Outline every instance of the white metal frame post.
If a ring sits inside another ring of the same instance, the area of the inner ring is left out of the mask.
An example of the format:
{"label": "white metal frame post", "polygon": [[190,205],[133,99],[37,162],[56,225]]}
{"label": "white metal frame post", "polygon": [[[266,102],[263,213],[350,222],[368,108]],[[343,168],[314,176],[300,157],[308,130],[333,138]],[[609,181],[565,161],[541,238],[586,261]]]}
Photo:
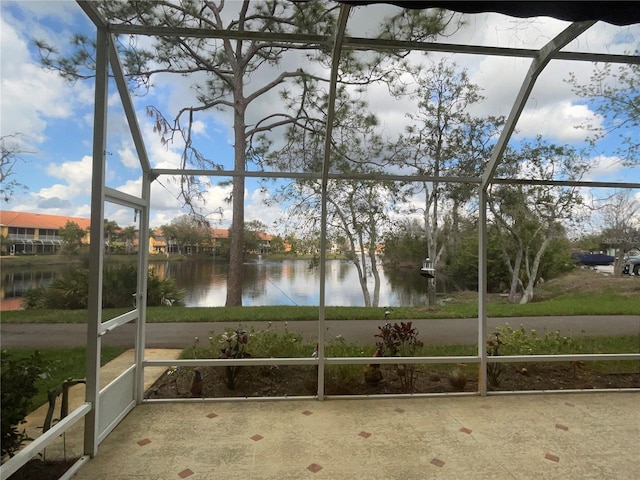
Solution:
{"label": "white metal frame post", "polygon": [[478,211],[478,227],[479,231],[478,240],[478,289],[479,301],[478,310],[478,355],[480,360],[478,374],[478,391],[481,396],[487,395],[487,350],[485,347],[487,324],[487,248],[488,237],[487,239],[486,190],[482,187],[479,188]]}
{"label": "white metal frame post", "polygon": [[150,201],[150,196],[151,174],[147,172],[143,172],[142,185],[142,199],[145,204],[141,210],[139,230],[139,253],[137,297],[137,304],[138,314],[136,326],[135,360],[136,368],[136,390],[134,396],[137,404],[141,404],[144,399],[144,369],[146,334],[146,320],[148,277],[147,273],[149,257],[149,233],[150,223],[149,219],[150,211],[149,205]]}
{"label": "white metal frame post", "polygon": [[335,109],[335,103],[338,73],[342,47],[347,22],[351,6],[341,5],[332,53],[332,65],[329,90],[329,100],[328,104],[321,186],[321,214],[320,265],[319,311],[318,328],[318,345],[317,358],[319,363],[318,368],[318,385],[317,394],[319,400],[323,400],[325,395],[324,389],[325,365],[325,331],[326,273],[327,201],[328,177],[331,161],[331,142]]}
{"label": "white metal frame post", "polygon": [[102,319],[102,296],[104,253],[104,224],[105,172],[107,117],[109,54],[110,37],[105,27],[97,27],[96,53],[95,102],[93,144],[90,235],[91,239],[89,251],[89,281],[88,300],[86,372],[86,401],[93,406],[85,418],[84,452],[88,455],[96,456],[99,442],[98,436],[100,373],[101,341],[100,330]]}

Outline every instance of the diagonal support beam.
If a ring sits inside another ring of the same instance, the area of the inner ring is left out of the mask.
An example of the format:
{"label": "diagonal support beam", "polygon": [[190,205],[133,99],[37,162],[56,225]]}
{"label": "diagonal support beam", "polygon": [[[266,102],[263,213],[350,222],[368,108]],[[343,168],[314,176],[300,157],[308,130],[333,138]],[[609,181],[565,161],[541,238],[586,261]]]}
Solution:
{"label": "diagonal support beam", "polygon": [[99,12],[97,8],[97,4],[95,1],[81,0],[77,0],[78,4],[93,23],[96,27],[101,28],[108,28],[108,22],[104,16]]}
{"label": "diagonal support beam", "polygon": [[593,25],[596,21],[586,21],[588,22],[573,23],[548,43],[542,48],[532,62],[509,115],[483,175],[481,187],[485,190],[493,178],[498,164],[501,160],[504,152],[531,92],[539,75],[549,62],[560,50]]}
{"label": "diagonal support beam", "polygon": [[115,39],[111,35],[110,50],[109,58],[112,72],[114,76],[129,127],[134,143],[140,164],[143,172],[149,173],[151,169],[146,149],[140,128],[138,120],[129,91],[123,70],[122,65],[115,46]]}

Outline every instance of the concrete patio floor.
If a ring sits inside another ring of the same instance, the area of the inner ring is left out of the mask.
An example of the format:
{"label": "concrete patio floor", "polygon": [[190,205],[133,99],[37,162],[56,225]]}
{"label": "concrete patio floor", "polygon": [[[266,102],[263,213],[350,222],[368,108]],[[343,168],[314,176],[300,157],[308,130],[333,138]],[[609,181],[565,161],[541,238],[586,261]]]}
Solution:
{"label": "concrete patio floor", "polygon": [[629,479],[640,478],[640,395],[633,393],[587,394],[402,399],[216,403],[177,403],[145,404],[134,409],[100,446],[99,454],[85,465],[73,478],[78,480],[171,479],[386,479]]}
{"label": "concrete patio floor", "polygon": [[[272,401],[145,403],[135,408],[100,445],[98,453],[75,474],[73,480],[248,479],[431,479],[616,479],[625,480],[640,479],[640,393],[606,393],[513,395],[483,397],[447,397],[349,400],[345,399]],[[62,458],[64,444],[67,457],[81,455],[82,425],[78,425],[46,450],[48,459]],[[132,351],[102,367],[104,382],[131,363]],[[147,358],[177,356],[178,351],[147,351]],[[160,372],[148,371],[144,382],[149,385]],[[30,426],[35,429],[41,420],[35,414],[30,417]],[[74,401],[82,401],[83,388],[80,384]]]}

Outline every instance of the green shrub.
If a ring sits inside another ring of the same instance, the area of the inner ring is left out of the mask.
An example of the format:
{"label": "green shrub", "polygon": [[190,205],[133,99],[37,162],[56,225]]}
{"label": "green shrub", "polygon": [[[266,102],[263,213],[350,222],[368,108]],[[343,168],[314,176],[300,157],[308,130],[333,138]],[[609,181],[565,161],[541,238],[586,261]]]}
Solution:
{"label": "green shrub", "polygon": [[[329,365],[325,368],[327,384],[340,385],[347,385],[359,382],[362,378],[364,368],[360,365],[353,365],[339,364],[337,365]],[[345,339],[339,335],[328,339],[325,352],[327,357],[356,357],[369,356],[373,355],[371,347],[362,347],[354,343],[347,343]]]}
{"label": "green shrub", "polygon": [[283,357],[288,358],[307,357],[311,356],[313,349],[313,345],[303,343],[303,338],[301,334],[290,332],[285,325],[284,329],[281,333],[270,321],[268,326],[265,330],[257,331],[252,329],[250,333],[252,347],[252,351],[255,357],[263,357],[267,358],[274,357]]}
{"label": "green shrub", "polygon": [[150,269],[148,273],[147,284],[147,306],[184,306],[184,293],[182,290],[178,289],[173,280],[168,278],[162,279],[155,274],[155,269]]}
{"label": "green shrub", "polygon": [[40,355],[37,351],[27,358],[14,358],[5,350],[1,351],[1,410],[1,453],[3,457],[7,455],[12,456],[18,451],[24,441],[29,439],[24,431],[20,432],[19,427],[29,413],[32,399],[37,393],[36,381],[45,373],[45,365]]}
{"label": "green shrub", "polygon": [[[48,288],[39,287],[25,292],[23,307],[27,309],[39,308],[71,310],[88,308],[88,268],[76,268],[55,279]],[[132,307],[134,302],[134,296],[137,290],[137,268],[132,264],[120,264],[105,267],[103,274],[103,293],[102,304],[103,308]],[[178,289],[172,279],[160,279],[156,274],[154,269],[149,269],[147,283],[147,306],[162,306],[167,305],[184,306],[184,292]]]}
{"label": "green shrub", "polygon": [[503,326],[497,326],[495,335],[500,341],[500,355],[550,355],[562,353],[569,353],[574,341],[571,337],[561,335],[559,331],[548,332],[542,337],[538,336],[536,329],[527,330],[522,324],[518,329],[514,329],[508,323]]}
{"label": "green shrub", "polygon": [[23,294],[22,305],[24,309],[46,308],[46,304],[44,300],[46,295],[46,290],[43,286],[39,286],[28,290]]}
{"label": "green shrub", "polygon": [[[571,352],[575,345],[574,339],[561,335],[559,331],[548,332],[541,338],[534,329],[528,330],[522,325],[516,330],[507,323],[503,326],[498,326],[495,331],[487,341],[487,352],[488,356],[513,355],[555,355]],[[500,385],[502,374],[505,370],[505,363],[488,363],[487,368],[487,378],[490,384],[496,387]]]}

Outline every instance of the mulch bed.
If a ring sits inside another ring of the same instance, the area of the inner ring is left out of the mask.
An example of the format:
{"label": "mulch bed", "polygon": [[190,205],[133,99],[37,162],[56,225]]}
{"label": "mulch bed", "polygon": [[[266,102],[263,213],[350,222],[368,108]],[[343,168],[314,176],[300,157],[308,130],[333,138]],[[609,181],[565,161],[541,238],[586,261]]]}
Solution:
{"label": "mulch bed", "polygon": [[[225,367],[201,367],[202,386],[191,392],[194,374],[192,368],[173,370],[163,375],[146,393],[146,398],[155,399],[200,397],[209,398],[244,397],[274,397],[315,395],[317,378],[315,367],[305,366],[262,366],[258,367],[244,367],[238,372],[234,388],[230,389],[226,384]],[[433,368],[418,366],[413,388],[407,389],[403,385],[394,365],[381,365],[381,378],[376,384],[365,381],[365,366],[327,366],[325,393],[329,395],[356,395],[420,393],[474,392],[478,390],[476,367],[472,365],[456,365]],[[504,364],[497,387],[489,384],[489,391],[509,391],[640,388],[640,361],[635,373],[603,373],[581,365],[556,363],[521,365]]]}
{"label": "mulch bed", "polygon": [[52,461],[45,461],[38,459],[32,459],[10,477],[11,480],[58,480],[78,459],[72,459]]}

